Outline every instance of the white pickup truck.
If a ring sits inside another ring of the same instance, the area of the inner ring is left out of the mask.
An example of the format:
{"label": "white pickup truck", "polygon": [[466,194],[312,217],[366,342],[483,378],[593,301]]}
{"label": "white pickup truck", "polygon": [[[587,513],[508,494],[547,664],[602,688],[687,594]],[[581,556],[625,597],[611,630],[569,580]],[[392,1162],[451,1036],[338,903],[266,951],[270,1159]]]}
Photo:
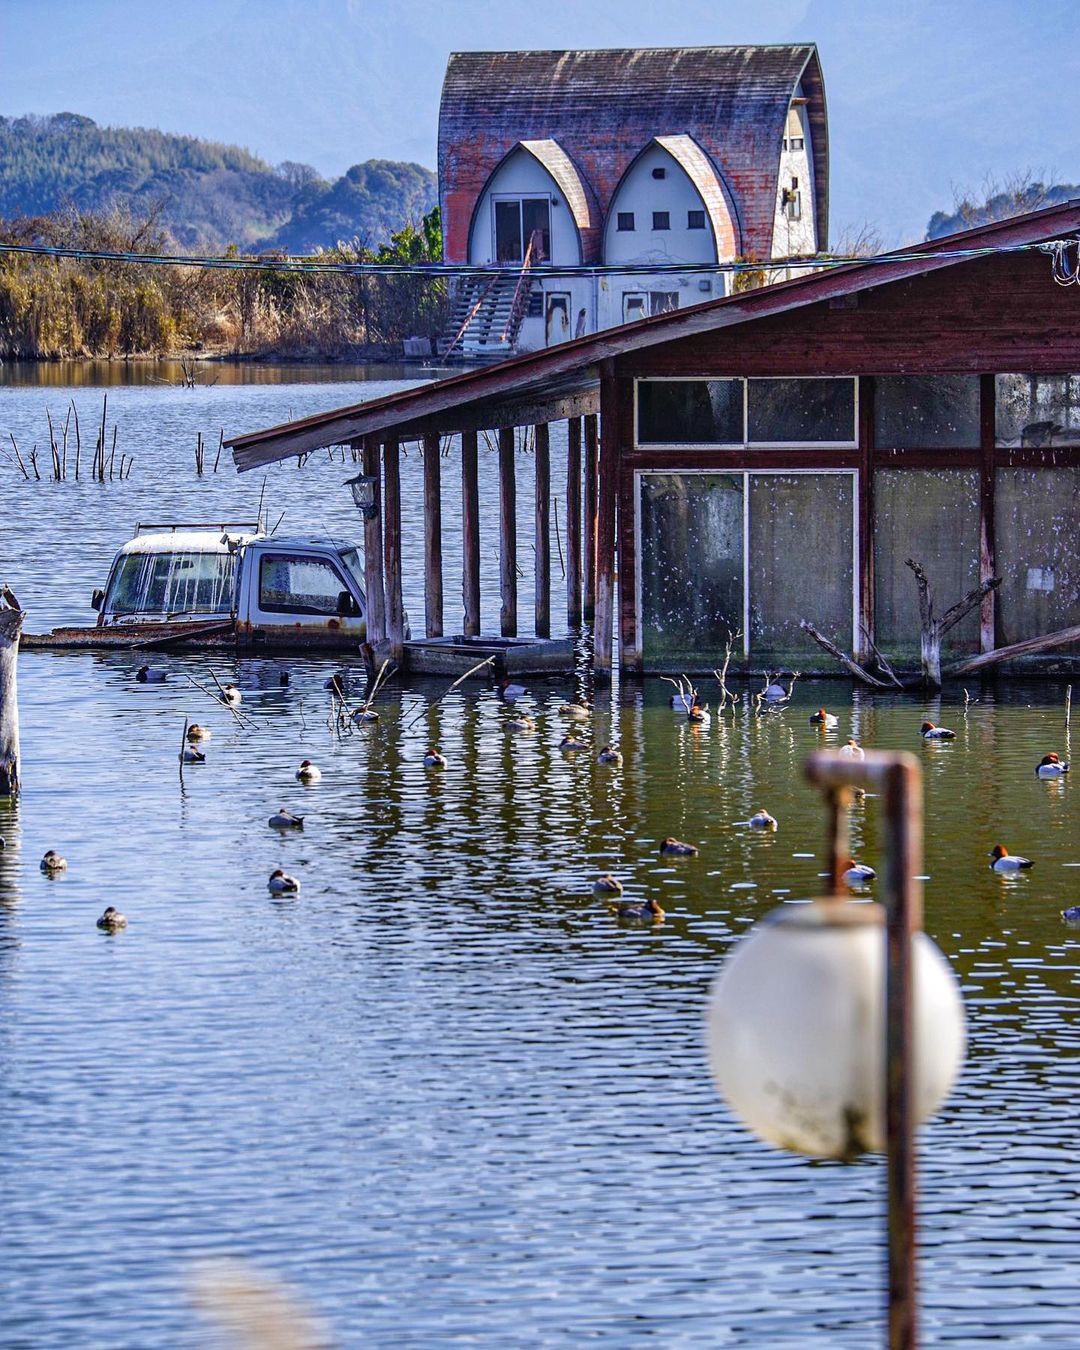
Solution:
{"label": "white pickup truck", "polygon": [[307,537],[282,538],[263,533],[257,523],[223,522],[211,524],[141,525],[114,558],[105,587],[95,591],[91,602],[99,617],[93,628],[62,628],[41,636],[23,634],[23,647],[230,646],[251,654],[287,650],[355,651],[366,638],[366,604],[362,555],[354,545]]}

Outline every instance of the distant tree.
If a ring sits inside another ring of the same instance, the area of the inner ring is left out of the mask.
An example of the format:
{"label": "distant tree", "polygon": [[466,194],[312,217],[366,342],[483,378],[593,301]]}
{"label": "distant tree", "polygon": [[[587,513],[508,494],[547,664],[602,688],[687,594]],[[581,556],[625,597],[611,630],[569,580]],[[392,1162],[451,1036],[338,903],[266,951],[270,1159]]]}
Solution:
{"label": "distant tree", "polygon": [[277,167],[276,172],[296,193],[311,184],[324,183],[320,175],[312,166],[294,161],[283,161]]}
{"label": "distant tree", "polygon": [[1011,171],[1001,179],[988,174],[978,189],[964,188],[953,185],[953,209],[951,213],[940,211],[934,213],[927,225],[927,240],[1042,209],[1080,196],[1080,184],[1048,184],[1035,174],[1040,171],[1029,169]]}

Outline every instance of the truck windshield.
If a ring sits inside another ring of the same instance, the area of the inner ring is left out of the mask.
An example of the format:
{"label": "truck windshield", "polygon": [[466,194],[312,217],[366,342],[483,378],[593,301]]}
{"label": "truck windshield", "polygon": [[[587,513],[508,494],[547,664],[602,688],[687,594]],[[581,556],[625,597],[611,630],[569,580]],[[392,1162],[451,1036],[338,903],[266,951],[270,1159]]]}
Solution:
{"label": "truck windshield", "polygon": [[229,615],[232,609],[235,578],[235,555],[224,552],[168,552],[164,553],[130,553],[122,558],[114,571],[105,604],[105,612],[115,615],[149,614],[153,615],[216,614]]}

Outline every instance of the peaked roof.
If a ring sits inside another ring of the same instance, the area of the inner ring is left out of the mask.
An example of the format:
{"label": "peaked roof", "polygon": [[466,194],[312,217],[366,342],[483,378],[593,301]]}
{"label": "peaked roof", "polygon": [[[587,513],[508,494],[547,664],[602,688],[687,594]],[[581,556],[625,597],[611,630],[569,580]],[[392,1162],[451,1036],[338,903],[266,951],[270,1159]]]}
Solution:
{"label": "peaked roof", "polygon": [[959,266],[971,258],[1080,233],[1080,203],[1080,198],[1051,208],[992,223],[874,258],[834,267],[792,280],[644,319],[364,403],[360,403],[226,440],[241,472],[312,450],[382,433],[407,438],[422,434],[554,420],[596,410],[600,362],[623,354],[754,321],[945,268]]}

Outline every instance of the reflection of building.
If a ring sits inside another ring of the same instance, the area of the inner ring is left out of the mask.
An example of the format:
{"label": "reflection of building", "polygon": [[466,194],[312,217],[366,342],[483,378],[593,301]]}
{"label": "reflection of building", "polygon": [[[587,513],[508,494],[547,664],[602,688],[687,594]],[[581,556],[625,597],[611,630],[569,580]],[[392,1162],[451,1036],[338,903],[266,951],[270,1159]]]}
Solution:
{"label": "reflection of building", "polygon": [[[812,44],[795,46],[452,54],[447,68],[440,111],[439,170],[445,262],[506,268],[505,275],[470,279],[458,285],[451,337],[465,329],[457,346],[472,354],[505,355],[509,349],[531,350],[725,294],[725,275],[707,268],[740,256],[765,260],[813,254],[827,237],[828,150],[825,99],[818,56]],[[560,273],[558,269],[615,264],[635,270],[602,276]]]}

